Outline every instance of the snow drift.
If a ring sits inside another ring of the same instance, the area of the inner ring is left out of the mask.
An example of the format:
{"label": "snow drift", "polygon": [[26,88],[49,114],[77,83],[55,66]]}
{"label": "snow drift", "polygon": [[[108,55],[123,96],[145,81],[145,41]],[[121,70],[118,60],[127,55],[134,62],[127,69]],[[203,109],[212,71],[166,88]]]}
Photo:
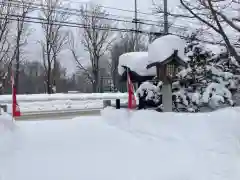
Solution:
{"label": "snow drift", "polygon": [[16,135],[13,147],[3,144],[9,148],[5,153],[0,152],[0,178],[8,180],[64,180],[68,179],[73,180],[85,179],[90,180],[239,180],[240,176],[240,159],[239,155],[240,151],[239,142],[240,135],[239,108],[230,108],[207,114],[205,113],[192,114],[174,113],[158,113],[154,111],[142,111],[130,112],[123,109],[117,110],[110,108],[102,110],[102,117],[79,117],[73,120],[49,121],[16,122],[20,133]]}
{"label": "snow drift", "polygon": [[240,174],[239,170],[240,166],[240,159],[239,155],[240,151],[240,108],[229,108],[209,113],[188,114],[178,113],[160,113],[153,111],[143,111],[129,112],[126,110],[113,110],[112,108],[108,108],[102,111],[102,116],[108,124],[112,125],[140,138],[144,138],[149,140],[149,147],[152,143],[151,149],[152,155],[146,154],[146,157],[142,157],[141,162],[144,163],[154,164],[154,162],[158,162],[157,172],[153,167],[151,179],[161,179],[165,180],[172,179],[178,180],[182,179],[207,180],[236,180],[240,178]]}

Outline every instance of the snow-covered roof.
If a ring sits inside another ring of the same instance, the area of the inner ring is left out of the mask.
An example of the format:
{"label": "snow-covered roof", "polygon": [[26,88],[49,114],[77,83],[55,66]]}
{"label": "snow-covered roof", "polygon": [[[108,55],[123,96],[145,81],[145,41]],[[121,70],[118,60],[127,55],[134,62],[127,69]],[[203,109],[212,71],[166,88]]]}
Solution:
{"label": "snow-covered roof", "polygon": [[150,44],[148,48],[149,64],[155,63],[158,62],[162,62],[168,58],[173,54],[175,50],[178,50],[178,57],[185,61],[187,61],[187,58],[184,53],[184,50],[186,42],[184,40],[177,36],[173,35],[166,35],[157,39],[151,44]]}
{"label": "snow-covered roof", "polygon": [[119,57],[118,72],[121,76],[123,74],[125,70],[123,66],[129,67],[128,68],[132,71],[133,71],[142,76],[155,76],[156,74],[156,70],[154,67],[149,69],[146,68],[149,63],[148,54],[148,52],[130,52],[124,54]]}

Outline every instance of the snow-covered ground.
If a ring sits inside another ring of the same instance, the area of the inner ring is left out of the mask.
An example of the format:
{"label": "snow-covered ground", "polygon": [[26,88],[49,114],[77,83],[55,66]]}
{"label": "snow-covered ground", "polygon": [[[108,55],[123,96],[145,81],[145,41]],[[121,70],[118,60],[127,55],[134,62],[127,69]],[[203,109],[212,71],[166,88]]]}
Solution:
{"label": "snow-covered ground", "polygon": [[129,112],[125,110],[115,110],[111,108],[103,109],[101,117],[81,117],[70,120],[52,121],[46,121],[18,122],[14,125],[10,123],[11,119],[5,114],[5,120],[0,119],[0,126],[2,127],[0,131],[0,180],[51,180],[55,179],[60,180],[77,180],[81,179],[92,180],[189,180],[239,180],[240,176],[239,167],[240,169],[240,108],[230,108],[210,113],[186,114],[176,113],[159,113],[152,111],[143,111]]}

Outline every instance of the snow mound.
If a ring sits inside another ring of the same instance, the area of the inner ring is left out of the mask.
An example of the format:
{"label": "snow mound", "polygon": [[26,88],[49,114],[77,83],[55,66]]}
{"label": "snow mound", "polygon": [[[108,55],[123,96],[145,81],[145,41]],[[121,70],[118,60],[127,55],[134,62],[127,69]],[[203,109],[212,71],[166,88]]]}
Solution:
{"label": "snow mound", "polygon": [[108,124],[131,134],[142,139],[144,138],[149,141],[149,146],[155,143],[155,147],[151,149],[152,154],[156,153],[153,160],[151,157],[153,157],[149,154],[142,158],[141,162],[146,164],[148,163],[153,164],[156,160],[158,163],[158,171],[153,171],[156,169],[152,169],[151,179],[168,179],[177,180],[181,179],[208,180],[236,180],[240,178],[240,174],[239,170],[240,166],[240,159],[239,155],[240,151],[240,130],[239,132],[240,124],[240,108],[228,108],[209,113],[188,114],[178,113],[160,113],[148,110],[138,111],[117,110],[110,108],[102,110],[102,117]]}
{"label": "snow mound", "polygon": [[148,59],[148,52],[129,52],[131,53],[126,53],[121,55],[119,58],[118,72],[121,76],[123,74],[125,70],[123,66],[129,67],[131,71],[133,71],[142,76],[155,76],[156,74],[156,70],[154,67],[149,69],[146,68],[148,64],[149,60]]}
{"label": "snow mound", "polygon": [[157,39],[151,44],[150,44],[148,48],[149,64],[156,62],[161,62],[165,60],[173,54],[175,50],[178,50],[178,56],[183,60],[187,60],[187,58],[184,53],[184,48],[186,44],[186,43],[184,40],[177,36],[173,35],[165,35],[167,36],[163,36]]}

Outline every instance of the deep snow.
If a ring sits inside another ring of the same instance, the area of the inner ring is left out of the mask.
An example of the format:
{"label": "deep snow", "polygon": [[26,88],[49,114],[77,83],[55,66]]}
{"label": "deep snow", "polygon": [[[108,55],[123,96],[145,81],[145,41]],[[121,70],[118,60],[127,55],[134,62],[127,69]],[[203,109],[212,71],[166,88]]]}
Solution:
{"label": "deep snow", "polygon": [[[239,167],[240,169],[240,130],[240,108],[230,108],[210,113],[186,114],[176,113],[159,113],[152,111],[135,111],[117,110],[110,108],[103,110],[101,117],[82,117],[71,120],[26,122],[16,122],[17,128],[10,128],[14,126],[8,118],[10,127],[1,130],[0,142],[5,135],[5,143],[0,143],[0,147],[9,151],[0,151],[0,180],[51,180],[55,179],[60,180],[77,180],[81,179],[96,180],[167,180],[239,180],[240,176]],[[1,119],[0,124],[4,124]]]}

